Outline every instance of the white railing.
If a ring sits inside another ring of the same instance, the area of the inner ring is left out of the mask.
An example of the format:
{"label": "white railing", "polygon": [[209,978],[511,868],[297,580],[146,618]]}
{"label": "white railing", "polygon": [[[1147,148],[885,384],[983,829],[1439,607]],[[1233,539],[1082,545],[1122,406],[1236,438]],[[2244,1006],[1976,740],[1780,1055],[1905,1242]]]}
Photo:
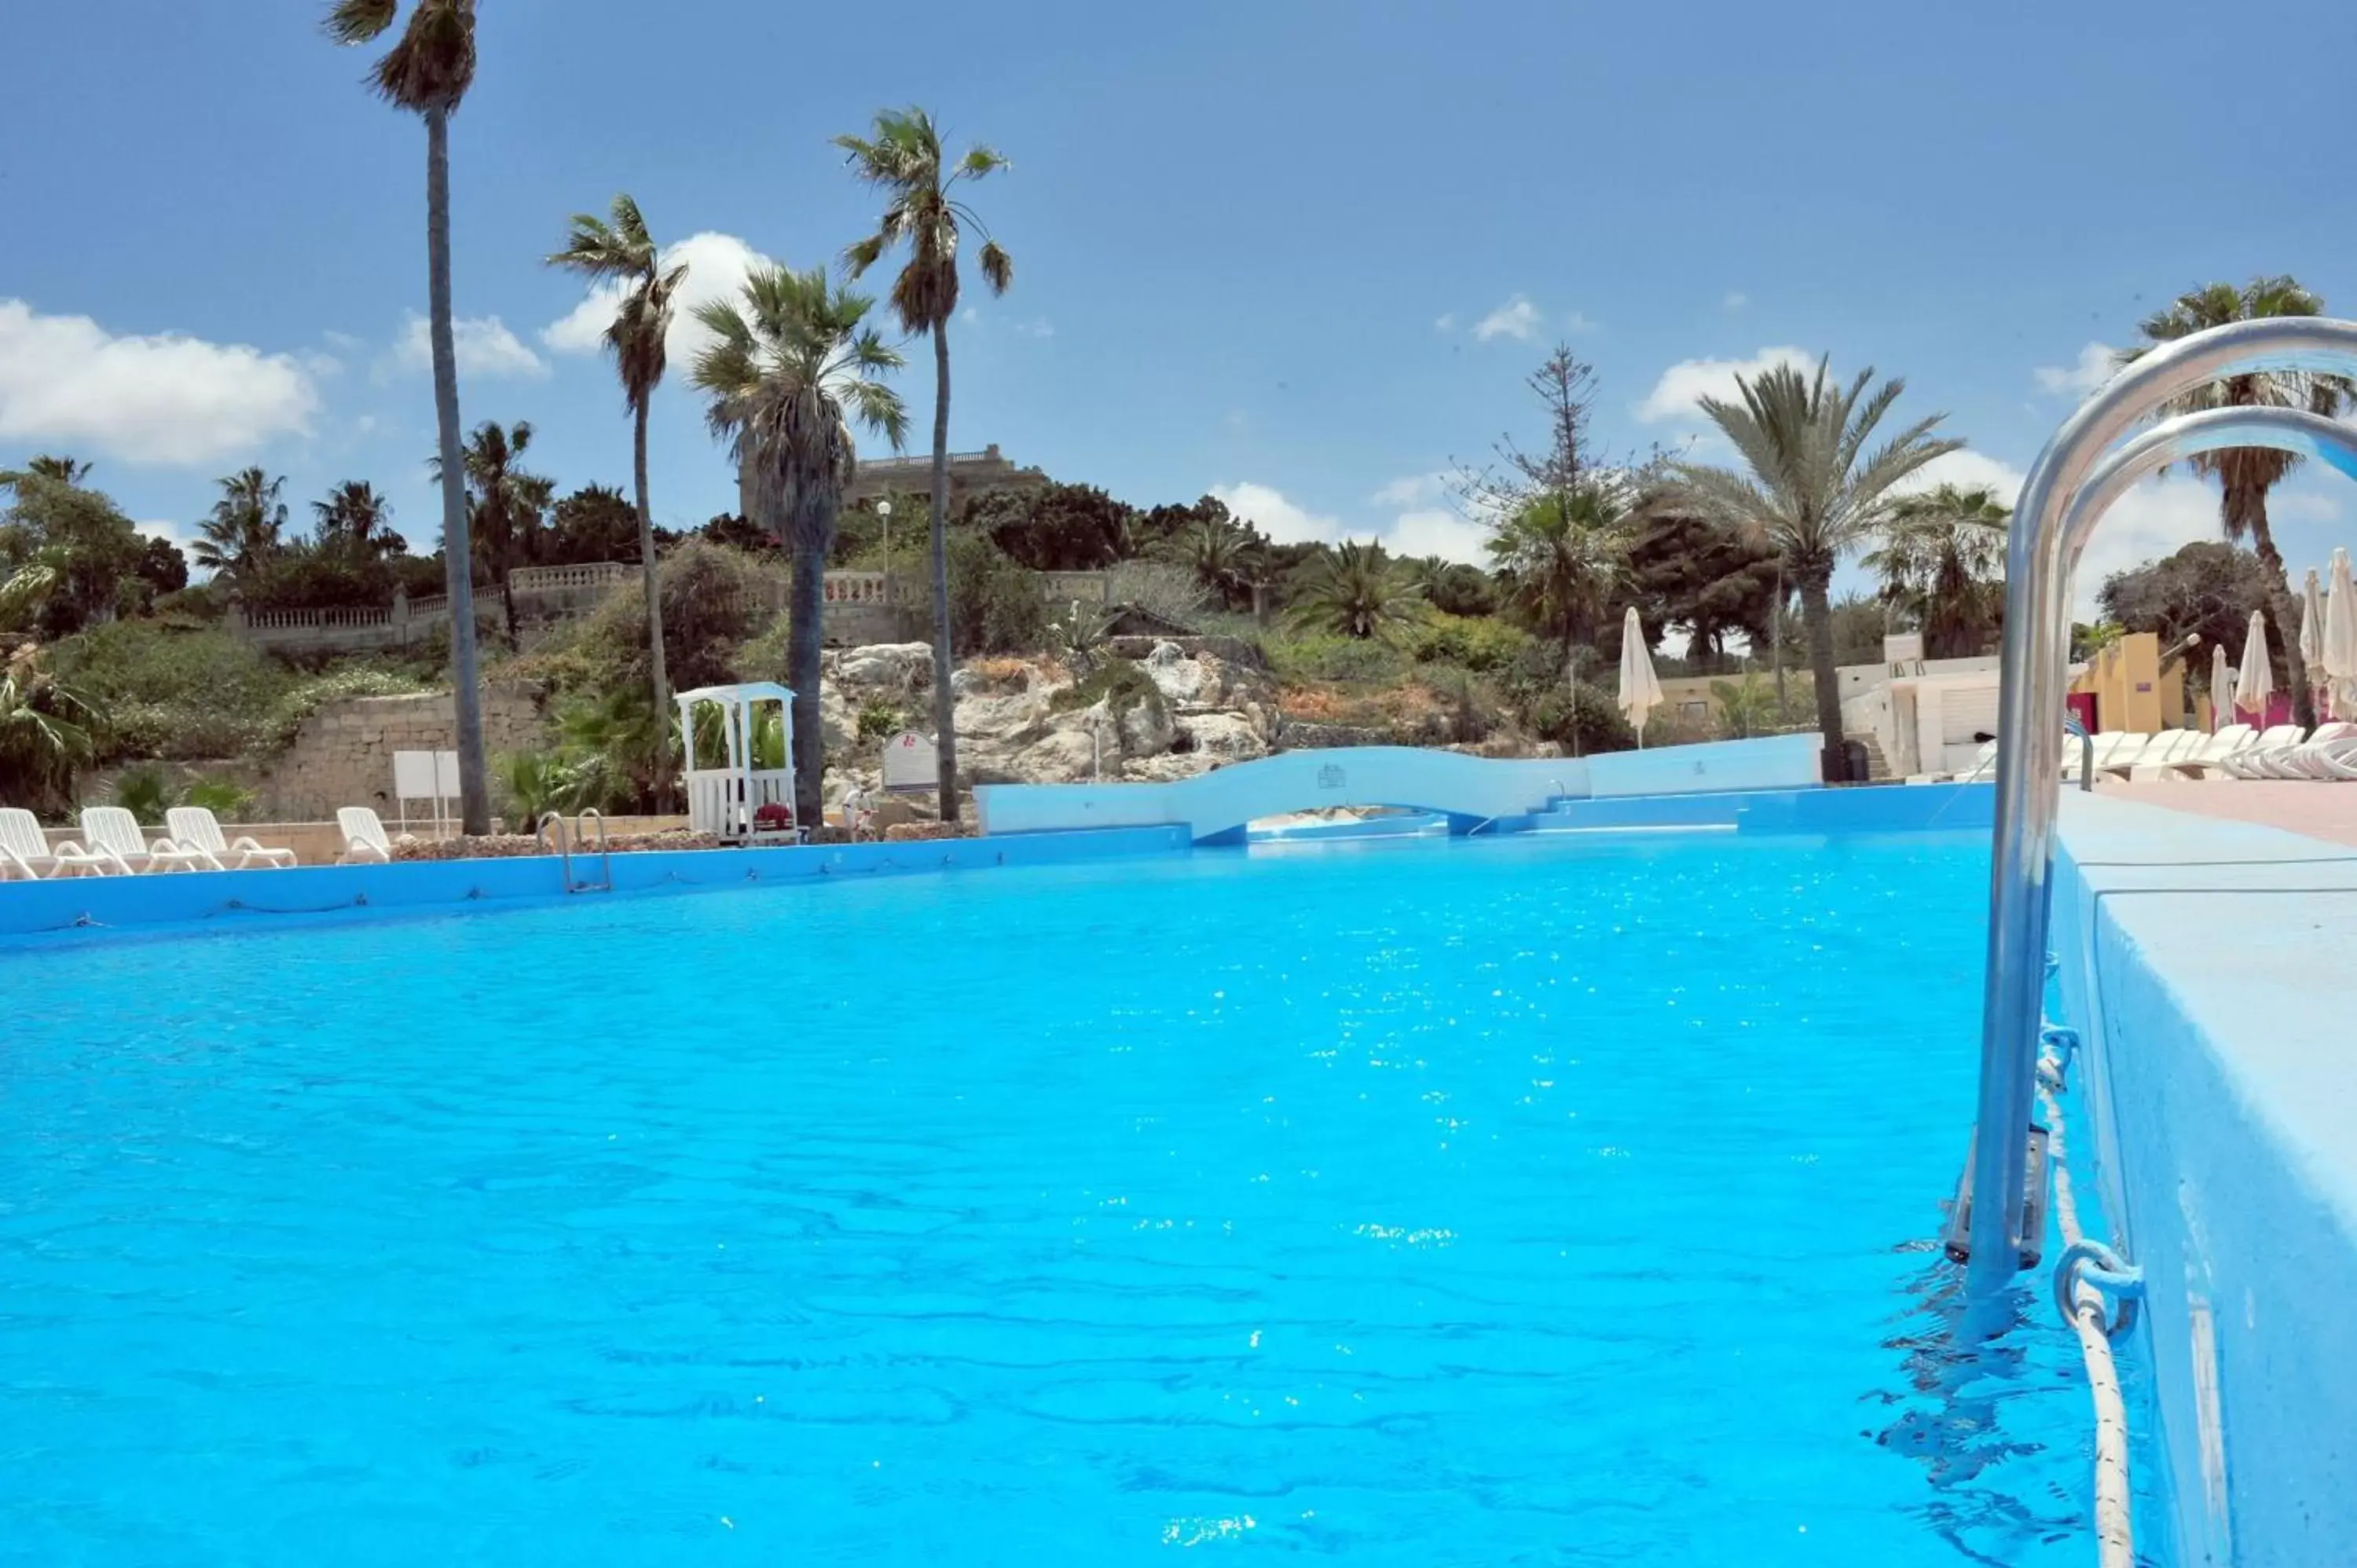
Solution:
{"label": "white railing", "polygon": [[329,607],[245,612],[246,625],[256,629],[287,629],[328,627],[371,627],[389,624],[393,618],[390,608],[372,607]]}
{"label": "white railing", "polygon": [[640,570],[636,565],[619,563],[597,563],[564,565],[518,568],[510,574],[510,587],[517,595],[533,595],[582,588],[605,589],[622,583]]}
{"label": "white railing", "polygon": [[690,771],[686,777],[690,831],[698,833],[711,833],[725,837],[743,837],[752,832],[755,816],[764,805],[780,804],[791,808],[791,774],[786,770],[758,770],[746,777],[727,769]]}
{"label": "white railing", "polygon": [[887,575],[881,572],[850,571],[830,571],[824,575],[823,594],[823,601],[828,604],[856,604],[884,605],[890,602],[888,594],[892,585]]}

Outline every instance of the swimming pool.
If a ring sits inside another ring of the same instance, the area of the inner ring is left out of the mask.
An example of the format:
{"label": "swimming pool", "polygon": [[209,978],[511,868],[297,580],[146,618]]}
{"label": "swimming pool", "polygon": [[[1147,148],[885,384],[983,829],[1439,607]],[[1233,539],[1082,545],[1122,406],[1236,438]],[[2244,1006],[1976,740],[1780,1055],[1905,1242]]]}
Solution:
{"label": "swimming pool", "polygon": [[1983,834],[1603,836],[1321,845],[666,897],[0,952],[0,988],[36,999],[8,1044],[0,1216],[0,1562],[1145,1562],[1180,1550],[1339,1553],[1355,1562],[2072,1563],[2086,1561],[2087,1414],[2070,1335],[2033,1306],[1996,1369],[1953,1360],[1932,1234],[1972,1101],[1987,865]]}

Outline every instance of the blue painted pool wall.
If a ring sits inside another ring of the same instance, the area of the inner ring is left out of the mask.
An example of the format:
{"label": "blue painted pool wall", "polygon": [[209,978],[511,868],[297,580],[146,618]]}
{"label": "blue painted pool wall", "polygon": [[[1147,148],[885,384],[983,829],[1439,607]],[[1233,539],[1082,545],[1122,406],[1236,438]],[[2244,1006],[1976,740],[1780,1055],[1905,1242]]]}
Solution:
{"label": "blue painted pool wall", "polygon": [[[565,894],[561,865],[555,857],[535,856],[241,872],[170,874],[0,884],[0,941],[93,922],[107,928],[171,928],[276,913],[324,914],[340,910],[453,908],[473,903],[557,898]],[[615,890],[622,893],[1006,865],[1038,865],[1181,852],[1189,846],[1184,831],[1174,827],[1146,828],[925,842],[626,854],[610,859]],[[602,868],[592,857],[576,857],[575,875],[598,878]]]}
{"label": "blue painted pool wall", "polygon": [[2357,852],[2241,823],[2212,822],[2101,800],[2068,804],[2054,883],[2051,929],[2063,1014],[2087,1042],[2072,1079],[2093,1126],[2095,1175],[2111,1241],[2144,1269],[2148,1286],[2137,1346],[2152,1370],[2173,1562],[2278,1568],[2357,1561]]}
{"label": "blue painted pool wall", "polygon": [[1534,826],[1584,829],[1730,826],[1748,832],[1867,832],[1988,828],[1993,822],[1994,790],[1990,785],[1971,785],[1749,790],[1566,800],[1534,821]]}

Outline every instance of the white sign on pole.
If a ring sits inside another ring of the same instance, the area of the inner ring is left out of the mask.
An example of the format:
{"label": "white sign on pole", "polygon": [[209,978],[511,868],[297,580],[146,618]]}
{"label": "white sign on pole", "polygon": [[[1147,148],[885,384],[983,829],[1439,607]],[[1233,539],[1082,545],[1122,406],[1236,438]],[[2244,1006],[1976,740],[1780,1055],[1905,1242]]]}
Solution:
{"label": "white sign on pole", "polygon": [[406,827],[406,805],[413,800],[431,801],[431,816],[439,829],[447,816],[445,804],[460,798],[456,751],[394,751],[393,759],[395,809],[402,826]]}
{"label": "white sign on pole", "polygon": [[933,792],[939,784],[936,755],[931,739],[913,731],[905,731],[888,739],[884,749],[882,789],[888,793]]}

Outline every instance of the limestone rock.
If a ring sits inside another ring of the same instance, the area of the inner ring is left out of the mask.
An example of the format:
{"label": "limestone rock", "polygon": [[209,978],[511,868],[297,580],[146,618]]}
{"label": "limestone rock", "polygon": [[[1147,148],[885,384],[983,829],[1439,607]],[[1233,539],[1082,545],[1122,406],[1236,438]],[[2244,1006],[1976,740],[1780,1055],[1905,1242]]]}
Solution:
{"label": "limestone rock", "polygon": [[904,695],[931,689],[932,649],[927,642],[867,645],[846,650],[834,659],[834,668],[829,672],[834,682],[862,694]]}

